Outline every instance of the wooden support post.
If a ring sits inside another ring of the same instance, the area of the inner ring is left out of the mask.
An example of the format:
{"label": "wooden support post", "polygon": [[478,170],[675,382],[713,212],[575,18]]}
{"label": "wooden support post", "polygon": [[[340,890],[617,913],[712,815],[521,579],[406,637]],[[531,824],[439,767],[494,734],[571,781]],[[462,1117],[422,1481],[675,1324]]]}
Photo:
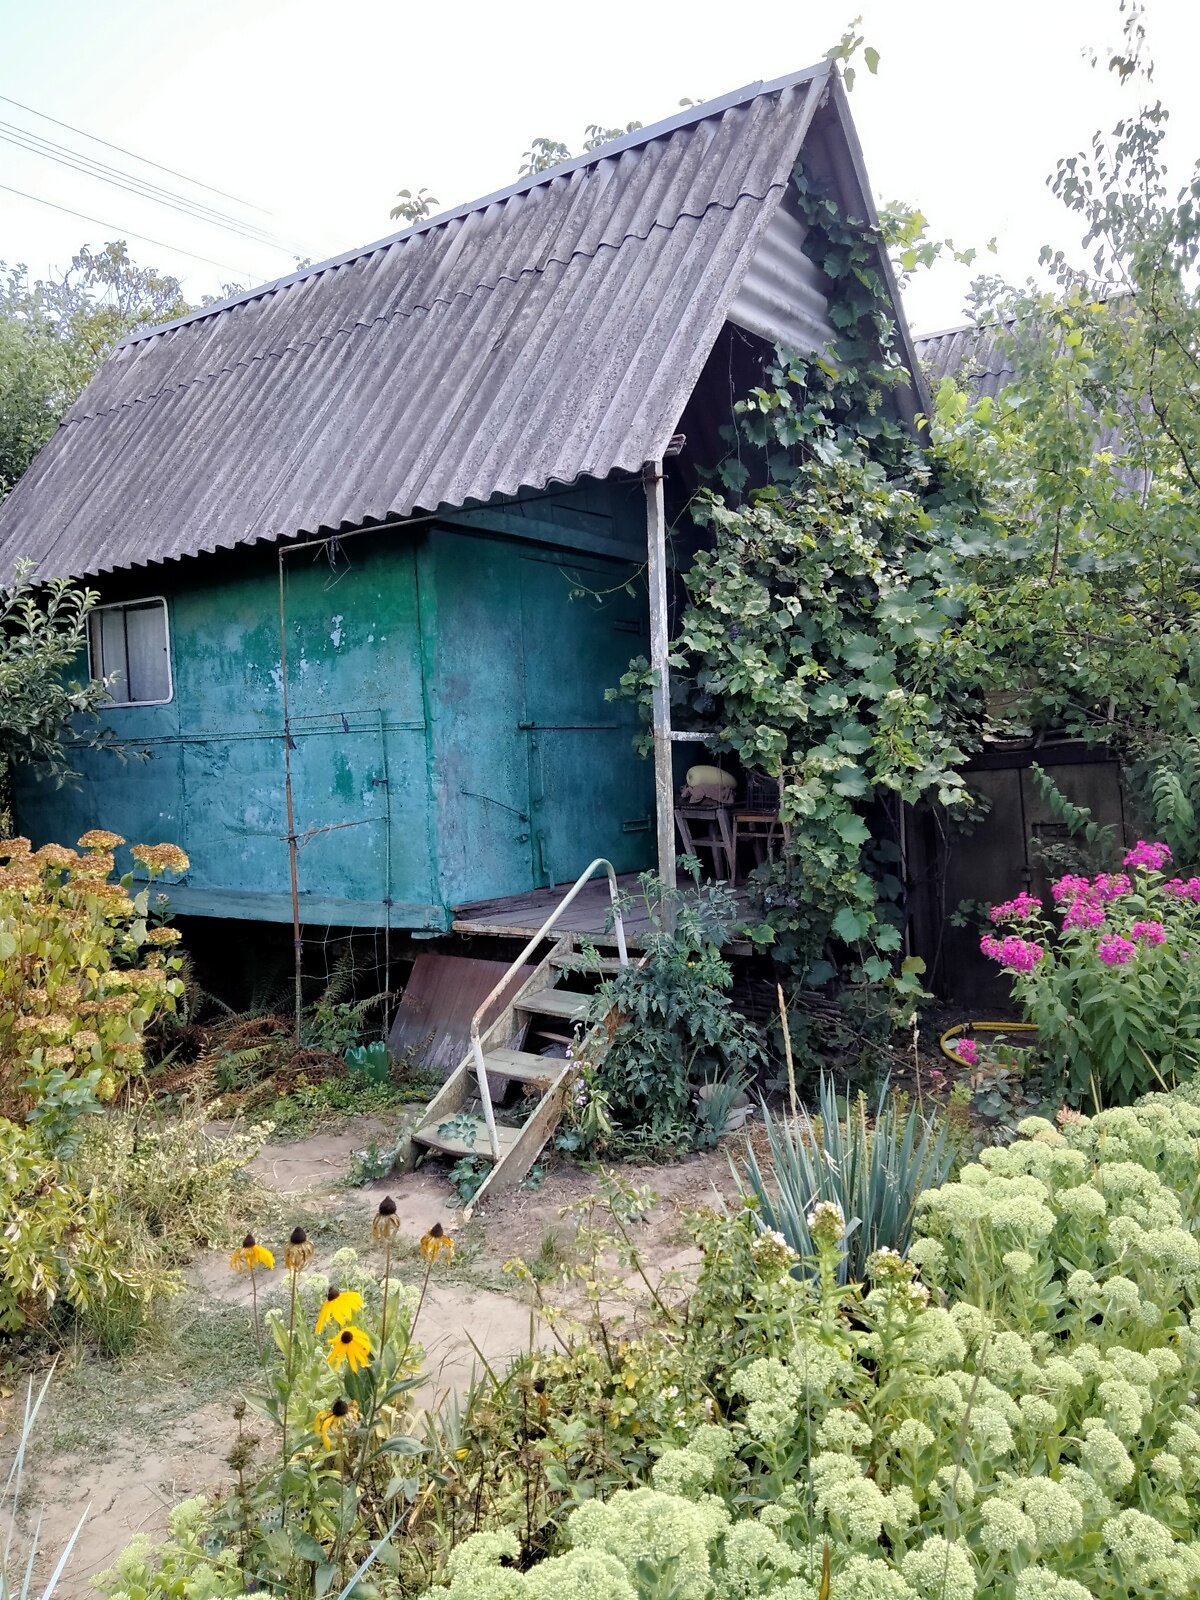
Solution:
{"label": "wooden support post", "polygon": [[647,505],[648,576],[651,644],[650,659],[656,681],[652,693],[652,723],[655,776],[658,864],[659,877],[666,888],[674,888],[676,881],[675,857],[674,786],[670,707],[668,590],[662,460],[645,463],[643,473]]}

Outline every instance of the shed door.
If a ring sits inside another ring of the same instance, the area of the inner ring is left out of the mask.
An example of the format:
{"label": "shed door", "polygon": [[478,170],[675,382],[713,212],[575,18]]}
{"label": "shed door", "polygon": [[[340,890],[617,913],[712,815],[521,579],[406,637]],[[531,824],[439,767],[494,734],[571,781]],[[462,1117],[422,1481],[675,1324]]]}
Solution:
{"label": "shed door", "polygon": [[608,856],[619,873],[647,866],[654,839],[652,763],[638,759],[632,747],[638,724],[636,708],[628,701],[606,702],[604,690],[616,686],[633,657],[647,650],[647,602],[644,585],[631,563],[531,554],[521,560],[521,607],[524,714],[518,723],[527,740],[534,879],[540,886],[571,883],[595,856]]}

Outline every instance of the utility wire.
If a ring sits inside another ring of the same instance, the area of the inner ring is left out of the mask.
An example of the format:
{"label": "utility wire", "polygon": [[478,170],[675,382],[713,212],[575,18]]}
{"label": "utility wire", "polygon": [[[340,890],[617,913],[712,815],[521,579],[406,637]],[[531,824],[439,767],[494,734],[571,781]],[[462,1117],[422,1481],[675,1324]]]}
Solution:
{"label": "utility wire", "polygon": [[107,229],[112,229],[123,237],[132,237],[160,248],[180,254],[232,273],[253,283],[257,275],[231,265],[140,233],[117,224],[81,212],[12,186],[0,183],[0,190],[19,196]]}
{"label": "utility wire", "polygon": [[250,234],[264,242],[281,243],[276,236],[260,226],[219,210],[202,201],[101,161],[71,147],[57,143],[18,125],[0,119],[0,128],[13,135],[28,148],[51,159],[66,158],[70,164],[83,163],[99,177],[132,183],[155,199],[170,204],[177,203],[188,208],[190,213],[203,214],[206,219]]}
{"label": "utility wire", "polygon": [[286,254],[303,255],[306,251],[288,245],[257,230],[253,231],[232,218],[222,220],[221,215],[182,196],[172,197],[170,192],[85,155],[55,144],[0,120],[0,139],[13,145],[163,206],[206,224],[234,234],[248,241]]}
{"label": "utility wire", "polygon": [[265,215],[271,214],[267,209],[212,186],[99,137],[73,125],[58,119],[5,95],[0,95],[0,100],[94,142],[218,196],[231,200],[237,204]]}

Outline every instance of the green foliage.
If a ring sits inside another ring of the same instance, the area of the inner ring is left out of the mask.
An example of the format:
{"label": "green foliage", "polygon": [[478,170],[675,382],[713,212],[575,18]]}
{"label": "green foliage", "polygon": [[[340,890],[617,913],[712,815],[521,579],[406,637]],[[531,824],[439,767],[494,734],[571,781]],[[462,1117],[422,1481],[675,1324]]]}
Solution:
{"label": "green foliage", "polygon": [[[1120,120],[1109,137],[1097,133],[1089,150],[1060,162],[1051,185],[1083,230],[1091,259],[1083,263],[1043,251],[1055,287],[1044,292],[980,280],[974,313],[1015,371],[1011,388],[971,404],[950,379],[938,392],[932,429],[935,458],[983,486],[988,506],[963,564],[964,644],[978,654],[991,690],[1019,696],[1025,721],[1035,730],[1052,728],[1107,747],[1119,757],[1147,825],[1185,861],[1200,859],[1198,734],[1200,730],[1200,399],[1194,379],[1200,315],[1195,269],[1200,250],[1200,177],[1171,195],[1163,156],[1168,112],[1156,103]],[[1116,76],[1135,85],[1148,78],[1136,24],[1127,13],[1127,48],[1109,63]]]}
{"label": "green foliage", "polygon": [[[111,848],[123,842],[116,834],[94,831],[83,836],[80,852],[49,844],[32,853],[27,839],[0,841],[0,1027],[0,1117],[19,1118],[36,1127],[54,1153],[69,1159],[79,1144],[82,1117],[96,1112],[142,1066],[144,1034],[156,1017],[171,1010],[183,986],[173,974],[179,959],[164,952],[179,937],[174,929],[148,927],[150,886],[135,890],[132,873],[113,884]],[[163,871],[179,872],[188,866],[187,856],[174,845],[137,846],[131,851],[153,879]]]}
{"label": "green foliage", "polygon": [[1186,884],[1144,867],[1131,874],[1104,874],[1093,881],[1066,877],[1054,887],[1063,923],[1058,929],[1032,897],[1007,903],[996,919],[1019,930],[1012,940],[1026,947],[1007,954],[1010,941],[984,940],[985,950],[1005,967],[1026,1020],[1037,1026],[1040,1059],[1072,1104],[1123,1104],[1156,1087],[1169,1088],[1194,1077],[1200,1068],[1200,986],[1198,926],[1200,911]]}
{"label": "green foliage", "polygon": [[[304,1596],[346,1570],[403,1511],[404,1540],[381,1559],[373,1582],[380,1600],[666,1600],[928,1600],[1128,1600],[1135,1594],[1182,1600],[1200,1586],[1200,1437],[1191,1396],[1200,1382],[1200,1103],[1188,1089],[1091,1118],[1027,1119],[1017,1144],[987,1149],[952,1182],[924,1190],[908,1260],[885,1247],[865,1255],[861,1277],[844,1271],[843,1217],[830,1203],[815,1208],[807,1261],[769,1230],[754,1206],[692,1219],[701,1265],[685,1279],[651,1276],[636,1238],[653,1197],[614,1182],[573,1206],[577,1237],[557,1276],[512,1262],[551,1334],[503,1370],[483,1369],[465,1396],[430,1415],[414,1439],[403,1387],[386,1429],[369,1396],[416,1377],[407,1360],[361,1374],[360,1421],[324,1449],[308,1415],[338,1392],[308,1328],[323,1285],[301,1284],[294,1366],[286,1313],[272,1311],[267,1414],[281,1437],[286,1373],[294,1372],[287,1448],[234,1451],[240,1486],[216,1512],[197,1501],[158,1556],[141,1540],[99,1585],[106,1594],[236,1596],[248,1585]],[[381,1295],[375,1277],[339,1263],[338,1284],[364,1293],[363,1328],[377,1331]],[[396,1320],[417,1314],[407,1290]]]}
{"label": "green foliage", "polygon": [[763,1059],[762,1046],[751,1024],[735,1009],[729,994],[733,973],[719,954],[738,915],[735,899],[723,884],[698,884],[687,894],[672,890],[665,895],[655,875],[643,873],[640,883],[649,925],[645,965],[627,967],[601,983],[589,1010],[589,1024],[605,1026],[610,1044],[595,1073],[604,1097],[604,1110],[628,1145],[651,1150],[691,1147],[698,1129],[692,1100],[699,1083],[732,1077],[740,1080]]}
{"label": "green foliage", "polygon": [[835,1205],[845,1221],[845,1253],[841,1270],[853,1281],[864,1280],[868,1256],[883,1247],[906,1253],[921,1193],[947,1180],[956,1152],[945,1120],[926,1118],[915,1104],[904,1113],[885,1084],[871,1119],[863,1097],[844,1110],[831,1077],[821,1074],[817,1118],[804,1111],[791,1123],[775,1117],[765,1105],[763,1115],[770,1155],[765,1174],[751,1145],[745,1154],[748,1188],[738,1186],[754,1196],[764,1227],[778,1231],[798,1257],[811,1260],[817,1256],[810,1229],[814,1209],[821,1201]]}
{"label": "green foliage", "polygon": [[162,1264],[178,1265],[190,1259],[198,1247],[229,1248],[243,1236],[251,1222],[251,1207],[263,1205],[262,1189],[246,1176],[246,1168],[263,1148],[273,1129],[271,1123],[234,1124],[214,1131],[213,1120],[220,1112],[220,1102],[186,1105],[177,1112],[162,1112],[151,1103],[134,1111],[112,1113],[90,1124],[74,1167],[79,1181],[93,1191],[107,1193],[110,1221],[132,1260],[153,1256]]}
{"label": "green foliage", "polygon": [[[881,235],[841,216],[837,205],[798,170],[795,193],[808,227],[805,248],[834,285],[829,302],[838,337],[826,352],[804,359],[781,352],[757,386],[737,402],[711,489],[692,500],[689,514],[710,536],[686,576],[688,599],[672,649],[672,688],[678,722],[710,732],[713,746],[778,779],[791,840],[782,863],[755,874],[765,935],[778,962],[813,987],[843,966],[852,982],[899,983],[901,1012],[918,991],[914,972],[896,973],[902,888],[887,835],[894,832],[900,805],[928,799],[954,811],[972,804],[957,771],[978,733],[974,654],[962,648],[963,610],[953,580],[959,553],[977,514],[978,487],[959,473],[930,465],[901,421],[894,396],[904,374],[880,267]],[[650,669],[635,661],[619,692],[647,695]]]}
{"label": "green foliage", "polygon": [[62,278],[53,281],[31,280],[25,266],[0,267],[0,499],[19,477],[116,342],[134,327],[166,321],[188,310],[176,279],[135,265],[124,242],[116,240],[97,252],[83,245]]}
{"label": "green foliage", "polygon": [[34,763],[59,782],[76,780],[64,746],[73,717],[95,717],[106,695],[105,683],[77,677],[86,639],[86,619],[98,595],[61,579],[41,586],[30,581],[28,564],[18,561],[12,578],[0,584],[0,812],[14,762]]}
{"label": "green foliage", "polygon": [[397,197],[397,203],[392,209],[390,215],[393,220],[403,220],[411,225],[424,220],[436,211],[439,201],[423,186],[414,193],[406,188],[399,191]]}

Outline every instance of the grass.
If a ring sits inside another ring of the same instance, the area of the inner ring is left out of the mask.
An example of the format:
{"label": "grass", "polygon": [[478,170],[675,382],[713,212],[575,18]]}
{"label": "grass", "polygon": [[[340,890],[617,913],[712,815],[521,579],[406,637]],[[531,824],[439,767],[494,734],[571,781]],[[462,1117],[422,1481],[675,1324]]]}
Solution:
{"label": "grass", "polygon": [[252,1341],[247,1338],[247,1318],[240,1310],[186,1296],[175,1303],[156,1336],[147,1337],[129,1357],[98,1361],[85,1352],[74,1363],[60,1365],[51,1407],[41,1421],[34,1456],[38,1464],[66,1454],[78,1454],[90,1463],[110,1458],[120,1446],[143,1432],[156,1439],[203,1407],[227,1398],[231,1402],[252,1383],[257,1367]]}
{"label": "grass", "polygon": [[301,1083],[254,1111],[256,1119],[274,1122],[274,1138],[301,1138],[317,1132],[327,1132],[360,1116],[384,1117],[408,1106],[427,1102],[441,1082],[415,1077],[401,1084],[363,1085],[343,1080],[326,1080],[313,1084]]}

